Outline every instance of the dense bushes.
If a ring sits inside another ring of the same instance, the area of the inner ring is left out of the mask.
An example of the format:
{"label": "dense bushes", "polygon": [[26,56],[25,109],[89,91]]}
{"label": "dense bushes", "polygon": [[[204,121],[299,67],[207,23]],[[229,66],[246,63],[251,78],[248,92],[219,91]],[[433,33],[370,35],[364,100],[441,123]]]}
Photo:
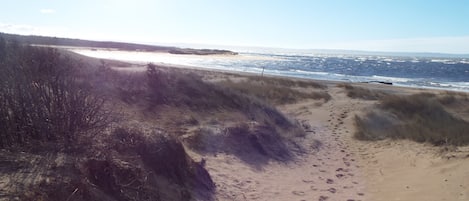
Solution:
{"label": "dense bushes", "polygon": [[76,140],[77,134],[88,131],[103,128],[108,122],[108,115],[103,109],[106,100],[93,94],[90,84],[76,76],[80,68],[80,63],[63,56],[56,49],[26,46],[21,44],[0,39],[0,147],[8,147],[14,145],[27,145],[33,141],[40,142],[51,141],[69,144]]}

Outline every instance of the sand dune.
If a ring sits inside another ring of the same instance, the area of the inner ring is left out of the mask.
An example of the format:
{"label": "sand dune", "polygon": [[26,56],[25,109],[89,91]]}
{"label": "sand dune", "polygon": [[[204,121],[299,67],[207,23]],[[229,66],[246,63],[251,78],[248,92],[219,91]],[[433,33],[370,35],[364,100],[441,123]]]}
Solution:
{"label": "sand dune", "polygon": [[[271,162],[259,169],[246,164],[231,155],[204,156],[207,161],[207,168],[217,186],[216,200],[374,200],[469,200],[469,147],[460,147],[453,150],[441,151],[445,148],[403,140],[395,141],[389,140],[373,142],[365,142],[354,139],[353,134],[355,130],[354,117],[377,102],[348,98],[344,89],[330,83],[328,91],[333,98],[328,103],[320,104],[312,99],[293,104],[281,106],[280,110],[308,125],[307,134],[301,141],[301,145],[306,148],[304,153],[299,154],[295,161],[290,163]],[[359,85],[362,87],[399,94],[410,94],[422,91],[419,89],[411,89],[374,85]]]}
{"label": "sand dune", "polygon": [[[367,111],[376,109],[377,99],[384,94],[405,95],[426,92],[438,94],[442,91],[406,88],[375,84],[352,83],[353,87],[359,87],[352,99],[344,83],[256,76],[252,74],[201,70],[182,65],[164,66],[152,66],[160,69],[147,79],[154,83],[148,87],[150,97],[141,91],[144,84],[144,75],[137,72],[146,70],[144,65],[118,62],[120,68],[129,68],[137,74],[107,74],[103,76],[114,75],[116,80],[133,81],[120,90],[127,93],[116,93],[114,107],[120,107],[125,120],[139,128],[142,135],[157,135],[163,133],[146,131],[145,128],[153,128],[170,133],[179,153],[179,159],[167,164],[176,152],[170,150],[158,159],[149,156],[153,168],[163,164],[162,176],[169,176],[168,183],[177,178],[183,181],[191,174],[195,179],[180,184],[195,184],[178,188],[165,199],[180,200],[240,200],[316,200],[379,201],[398,200],[402,201],[425,200],[469,200],[469,146],[437,146],[404,140],[358,141],[354,136],[356,115],[364,115]],[[40,156],[18,152],[14,155],[0,149],[0,162],[6,167],[0,167],[0,200],[8,200],[12,193],[23,194],[31,186],[36,186],[36,190],[30,191],[27,197],[49,196],[46,190],[56,192],[58,187],[65,189],[62,193],[55,195],[60,201],[61,195],[73,196],[78,186],[67,189],[59,182],[54,189],[41,187],[40,182],[51,182],[45,177],[35,175],[60,176],[70,172],[75,165],[65,157],[52,155]],[[449,110],[461,119],[469,119],[467,105],[469,98],[452,106]],[[102,135],[99,139],[110,147],[115,143],[128,144],[123,141],[115,141],[112,135]],[[210,181],[208,191],[196,193],[200,174],[204,181]],[[114,171],[119,171],[131,164],[139,164],[132,161],[116,163]],[[50,168],[49,164],[64,166],[63,173]],[[117,149],[112,156],[127,160]],[[97,143],[96,150],[109,150]],[[105,196],[112,195],[123,190],[113,190]],[[170,166],[179,167],[180,171],[174,172]],[[97,167],[92,169],[99,173],[103,168]],[[91,188],[97,186],[84,179]],[[123,189],[134,190],[123,184]],[[110,71],[116,68],[110,63]],[[181,169],[181,160],[186,164]],[[146,181],[147,177],[136,177]],[[164,188],[171,185],[159,184]],[[136,171],[138,167],[127,168]],[[97,59],[94,65],[100,65]],[[220,133],[211,133],[213,129]],[[168,193],[162,188],[161,193]],[[82,179],[78,173],[75,177]]]}

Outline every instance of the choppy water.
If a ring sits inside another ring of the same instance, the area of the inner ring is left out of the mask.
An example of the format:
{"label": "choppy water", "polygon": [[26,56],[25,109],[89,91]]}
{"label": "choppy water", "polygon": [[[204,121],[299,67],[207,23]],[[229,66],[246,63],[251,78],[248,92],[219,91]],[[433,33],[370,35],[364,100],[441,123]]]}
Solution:
{"label": "choppy water", "polygon": [[469,91],[469,59],[465,58],[435,58],[413,57],[373,56],[343,55],[297,54],[255,53],[240,53],[241,56],[227,57],[159,54],[144,52],[108,51],[75,50],[75,52],[89,56],[100,58],[116,59],[144,63],[153,62],[226,70],[259,73],[265,68],[265,74],[288,76],[314,79],[356,82],[377,81],[391,82],[396,85],[403,86],[446,89],[462,91]]}

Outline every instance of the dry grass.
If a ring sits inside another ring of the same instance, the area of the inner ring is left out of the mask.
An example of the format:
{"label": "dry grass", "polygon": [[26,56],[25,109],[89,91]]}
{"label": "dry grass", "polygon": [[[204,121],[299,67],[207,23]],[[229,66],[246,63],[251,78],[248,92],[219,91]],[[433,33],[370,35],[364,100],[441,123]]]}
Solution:
{"label": "dry grass", "polygon": [[291,87],[295,87],[308,88],[308,87],[320,89],[327,89],[327,86],[323,84],[312,81],[299,80],[283,78],[279,77],[265,77],[255,76],[251,76],[247,78],[250,83],[257,82],[259,82],[263,83],[267,85],[280,86]]}
{"label": "dry grass", "polygon": [[325,102],[329,101],[332,97],[327,92],[323,91],[312,90],[308,92],[293,89],[296,87],[304,88],[309,87],[317,89],[325,89],[325,86],[313,82],[286,80],[278,78],[255,78],[251,77],[245,81],[234,82],[229,80],[221,83],[220,84],[225,87],[240,92],[240,93],[255,97],[274,105],[295,103],[301,100],[308,99],[313,99],[318,100],[322,99]]}
{"label": "dry grass", "polygon": [[75,154],[47,152],[41,153],[9,152],[0,149],[0,160],[3,165],[0,169],[1,178],[8,178],[0,195],[0,200],[42,200],[55,201],[72,200],[76,201],[95,200],[119,201],[124,200],[167,200],[171,201],[190,200],[213,200],[212,196],[215,186],[209,174],[205,169],[202,164],[191,159],[178,139],[160,131],[144,132],[136,128],[118,127],[108,135],[101,136],[104,140],[100,142],[95,141],[93,147],[83,152]]}
{"label": "dry grass", "polygon": [[[155,66],[144,77],[138,76],[123,77],[126,82],[117,82],[116,87],[121,95],[117,96],[128,104],[134,104],[149,115],[157,117],[164,128],[178,135],[186,135],[186,128],[198,127],[203,129],[193,135],[191,140],[185,140],[196,150],[209,150],[213,149],[235,155],[244,161],[253,165],[259,164],[259,161],[266,161],[272,159],[286,161],[291,155],[288,145],[293,145],[292,139],[303,136],[304,132],[298,124],[281,113],[273,106],[254,93],[252,89],[260,93],[269,87],[265,85],[256,87],[248,86],[250,92],[244,92],[233,87],[216,83],[206,82],[202,80],[200,75],[167,69]],[[207,131],[202,128],[216,126],[229,135],[221,137]],[[288,88],[283,87],[279,93],[272,96],[279,97],[292,91]],[[243,131],[244,125],[255,124],[255,126]],[[259,160],[250,160],[251,155],[259,155]],[[132,81],[126,78],[145,78]],[[218,144],[223,144],[223,149],[216,148]],[[181,114],[189,117],[182,119]],[[146,87],[133,87],[142,85]],[[318,93],[321,97],[326,95]]]}
{"label": "dry grass", "polygon": [[295,147],[300,149],[293,139],[296,137],[300,137],[304,134],[303,130],[296,128],[291,128],[294,130],[286,131],[282,130],[270,125],[240,123],[235,125],[223,128],[210,126],[201,127],[184,140],[193,150],[203,154],[209,154],[224,153],[234,155],[244,162],[257,168],[267,164],[268,160],[274,160],[284,162],[288,162],[294,158],[294,153],[291,149]]}
{"label": "dry grass", "polygon": [[386,94],[382,92],[363,88],[361,87],[351,86],[353,85],[342,83],[344,84],[338,84],[338,87],[344,88],[346,90],[347,94],[348,97],[356,99],[373,100],[378,100],[383,97],[387,95]]}
{"label": "dry grass", "polygon": [[442,98],[433,94],[422,93],[408,96],[389,96],[380,101],[379,109],[369,113],[364,117],[356,117],[357,132],[355,134],[356,138],[364,140],[378,140],[386,138],[399,139],[408,139],[420,142],[427,142],[436,145],[465,145],[469,144],[469,123],[453,115],[446,110],[442,103],[448,103],[448,99],[453,104],[462,100],[454,96],[450,99],[447,95]]}

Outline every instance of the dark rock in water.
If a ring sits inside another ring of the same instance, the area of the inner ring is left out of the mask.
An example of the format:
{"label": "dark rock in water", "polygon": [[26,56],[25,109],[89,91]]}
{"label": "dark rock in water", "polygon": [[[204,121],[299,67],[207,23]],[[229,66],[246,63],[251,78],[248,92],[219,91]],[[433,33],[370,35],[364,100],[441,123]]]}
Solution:
{"label": "dark rock in water", "polygon": [[377,81],[369,81],[364,83],[376,83],[388,85],[393,85],[393,83],[391,82]]}
{"label": "dark rock in water", "polygon": [[379,82],[379,83],[387,85],[393,85],[393,83],[391,82]]}

